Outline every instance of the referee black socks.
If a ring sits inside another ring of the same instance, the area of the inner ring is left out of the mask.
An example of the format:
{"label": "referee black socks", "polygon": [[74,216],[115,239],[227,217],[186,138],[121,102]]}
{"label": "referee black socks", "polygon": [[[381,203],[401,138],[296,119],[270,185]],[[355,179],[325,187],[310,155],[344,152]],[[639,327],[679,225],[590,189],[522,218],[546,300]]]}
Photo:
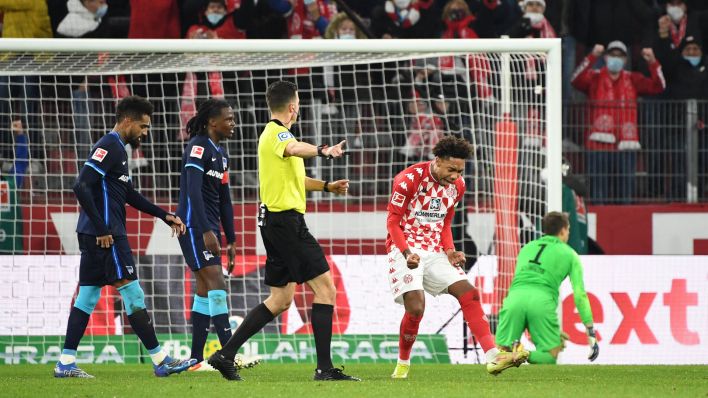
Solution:
{"label": "referee black socks", "polygon": [[220,351],[221,354],[225,357],[232,360],[242,345],[252,336],[262,329],[266,325],[274,319],[274,315],[270,311],[265,304],[261,303],[250,311],[246,316],[241,324]]}
{"label": "referee black socks", "polygon": [[317,368],[321,370],[327,370],[333,368],[330,349],[331,345],[333,322],[333,305],[314,303],[312,306],[312,328],[315,342],[317,358]]}

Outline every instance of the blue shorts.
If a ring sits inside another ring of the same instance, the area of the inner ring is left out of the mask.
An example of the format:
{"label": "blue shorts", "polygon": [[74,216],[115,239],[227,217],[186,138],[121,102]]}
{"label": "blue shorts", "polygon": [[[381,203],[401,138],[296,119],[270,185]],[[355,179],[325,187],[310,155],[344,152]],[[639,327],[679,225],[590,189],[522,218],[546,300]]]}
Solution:
{"label": "blue shorts", "polygon": [[[192,228],[187,228],[186,233],[178,238],[183,255],[187,263],[192,271],[196,271],[207,266],[216,265],[221,266],[221,256],[215,256],[208,251],[205,246],[202,233],[196,231]],[[219,242],[221,243],[220,234],[216,232],[216,236]]]}
{"label": "blue shorts", "polygon": [[78,233],[78,240],[81,254],[79,276],[79,285],[84,286],[99,286],[110,285],[119,280],[138,280],[137,270],[128,241],[127,236],[114,237],[114,244],[109,248],[102,248],[96,244],[96,236]]}

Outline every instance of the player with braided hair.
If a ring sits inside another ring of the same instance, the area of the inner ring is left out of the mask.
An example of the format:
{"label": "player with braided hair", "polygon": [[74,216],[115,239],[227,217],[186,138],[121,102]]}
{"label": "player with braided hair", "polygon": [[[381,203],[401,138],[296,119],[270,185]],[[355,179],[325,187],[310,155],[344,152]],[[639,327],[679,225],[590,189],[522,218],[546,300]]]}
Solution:
{"label": "player with braided hair", "polygon": [[229,188],[228,165],[229,161],[226,149],[218,144],[222,141],[231,137],[235,126],[233,110],[225,100],[209,99],[199,106],[197,114],[186,124],[190,138],[183,155],[183,165],[180,180],[180,194],[177,213],[186,222],[187,232],[179,240],[183,255],[196,278],[196,288],[191,315],[192,325],[192,346],[191,357],[200,362],[192,370],[205,367],[203,351],[212,322],[222,345],[232,336],[228,313],[226,285],[221,264],[220,224],[226,236],[229,273],[233,268],[235,253],[235,237],[232,207]]}

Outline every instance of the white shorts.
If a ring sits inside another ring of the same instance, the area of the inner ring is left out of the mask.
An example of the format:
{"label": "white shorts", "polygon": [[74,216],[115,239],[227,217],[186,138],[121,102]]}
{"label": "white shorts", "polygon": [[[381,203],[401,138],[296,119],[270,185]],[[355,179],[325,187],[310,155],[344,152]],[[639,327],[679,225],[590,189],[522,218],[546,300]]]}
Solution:
{"label": "white shorts", "polygon": [[417,269],[408,269],[406,260],[398,249],[392,250],[388,255],[388,267],[387,271],[391,292],[396,303],[403,304],[403,294],[410,291],[422,290],[434,296],[446,293],[449,286],[458,281],[469,279],[462,268],[451,265],[446,254],[427,251],[411,248],[411,252],[419,255],[421,260]]}

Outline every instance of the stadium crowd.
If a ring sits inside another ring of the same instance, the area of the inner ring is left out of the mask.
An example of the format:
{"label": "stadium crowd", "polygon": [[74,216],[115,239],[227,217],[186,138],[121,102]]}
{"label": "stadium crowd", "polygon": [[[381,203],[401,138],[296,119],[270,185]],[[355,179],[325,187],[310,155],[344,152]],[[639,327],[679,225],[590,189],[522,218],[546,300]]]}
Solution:
{"label": "stadium crowd", "polygon": [[[656,201],[687,201],[687,130],[697,128],[699,198],[708,199],[708,141],[702,121],[708,115],[708,64],[703,49],[703,37],[708,38],[708,2],[685,0],[147,0],[0,0],[3,37],[52,38],[320,39],[455,38],[562,38],[563,54],[564,150],[576,172],[588,178],[590,204],[633,203],[641,199]],[[364,153],[359,162],[385,162],[403,165],[428,156],[443,133],[472,134],[470,117],[489,99],[498,98],[498,86],[489,72],[495,59],[471,55],[467,60],[457,57],[417,60],[411,64],[332,67],[335,71],[318,69],[281,71],[276,74],[292,76],[304,94],[303,107],[317,101],[332,105],[323,109],[325,117],[340,112],[342,131],[352,147],[386,148],[385,155]],[[210,96],[223,97],[235,104],[235,109],[265,109],[262,93],[271,74],[256,70],[249,74],[216,72],[51,79],[53,84],[43,84],[45,76],[0,76],[0,141],[3,159],[14,159],[12,121],[21,119],[28,132],[31,159],[42,161],[47,171],[77,171],[56,159],[82,159],[102,131],[94,113],[110,112],[111,102],[131,94],[170,98],[156,110],[172,116],[165,124],[178,126],[195,111],[195,103]],[[525,147],[542,148],[542,106],[545,96],[542,81],[543,59],[516,59],[524,73],[514,82],[516,99],[525,105],[513,111],[523,123]],[[67,125],[75,153],[65,154],[61,146],[49,152],[41,145],[68,141],[47,136],[41,99],[51,98],[56,112],[70,114],[71,118],[57,122],[60,131]],[[184,140],[184,130],[173,134],[154,135],[154,142],[165,142],[165,153],[152,153],[166,164],[154,166],[157,173],[176,169],[168,163],[180,149],[168,147],[170,141]],[[236,150],[254,155],[257,132],[241,132],[244,142]],[[686,126],[689,100],[697,100],[695,126]],[[255,156],[244,156],[236,168],[255,171]],[[382,135],[380,126],[370,126],[385,115],[390,132]],[[373,100],[381,94],[401,104],[381,104]],[[238,117],[256,126],[258,113]],[[474,97],[472,108],[459,98]],[[70,183],[50,180],[60,188]],[[377,193],[385,193],[388,187],[378,187]]]}

